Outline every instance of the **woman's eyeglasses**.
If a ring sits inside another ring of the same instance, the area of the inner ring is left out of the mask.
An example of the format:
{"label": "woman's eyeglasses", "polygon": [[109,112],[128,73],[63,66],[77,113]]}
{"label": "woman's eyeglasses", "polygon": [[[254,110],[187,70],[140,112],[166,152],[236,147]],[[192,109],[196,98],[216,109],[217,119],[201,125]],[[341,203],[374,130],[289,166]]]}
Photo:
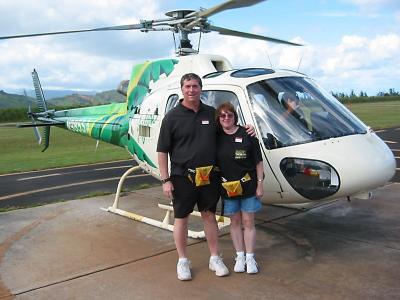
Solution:
{"label": "woman's eyeglasses", "polygon": [[232,113],[222,113],[218,116],[222,119],[232,119],[234,116],[234,114]]}

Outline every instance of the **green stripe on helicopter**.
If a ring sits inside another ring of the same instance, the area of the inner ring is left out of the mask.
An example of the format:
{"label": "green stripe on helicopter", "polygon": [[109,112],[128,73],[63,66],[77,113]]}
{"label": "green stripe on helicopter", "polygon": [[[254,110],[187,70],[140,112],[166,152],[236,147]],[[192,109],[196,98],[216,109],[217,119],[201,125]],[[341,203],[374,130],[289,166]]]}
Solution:
{"label": "green stripe on helicopter", "polygon": [[[65,122],[65,127],[70,130],[99,140],[126,148],[131,154],[135,154],[140,161],[145,161],[153,167],[157,167],[155,165],[134,138],[128,138],[129,120],[133,113],[133,107],[138,107],[143,102],[144,98],[150,91],[150,82],[156,82],[164,73],[167,77],[173,71],[174,65],[178,63],[178,60],[172,59],[167,59],[151,62],[146,62],[133,67],[127,95],[127,103],[116,103],[92,107],[74,109],[55,112],[55,119]],[[129,112],[127,114],[127,108],[129,108]]]}
{"label": "green stripe on helicopter", "polygon": [[129,82],[127,97],[127,106],[128,110],[132,110],[135,107],[140,106],[144,98],[150,91],[149,86],[151,81],[155,82],[159,80],[160,76],[164,75],[168,76],[174,69],[174,65],[178,63],[178,60],[174,59],[165,59],[151,62],[145,62],[141,64],[134,66],[132,70],[130,84]]}

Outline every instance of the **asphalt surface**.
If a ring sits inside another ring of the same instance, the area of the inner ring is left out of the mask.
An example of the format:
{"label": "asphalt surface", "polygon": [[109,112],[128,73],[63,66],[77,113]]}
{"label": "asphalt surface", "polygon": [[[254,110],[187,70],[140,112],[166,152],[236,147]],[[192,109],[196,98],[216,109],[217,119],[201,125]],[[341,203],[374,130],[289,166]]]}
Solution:
{"label": "asphalt surface", "polygon": [[[0,175],[0,208],[13,207],[24,207],[51,203],[91,196],[111,193],[115,193],[121,176],[131,167],[137,165],[133,160],[121,161],[63,168],[52,169],[40,171]],[[123,191],[128,191],[140,188],[153,186],[159,184],[159,181],[140,170],[131,174],[126,180],[123,186]]]}
{"label": "asphalt surface", "polygon": [[[317,300],[400,299],[400,200],[400,183],[393,183],[373,191],[373,198],[369,200],[354,200],[350,202],[343,198],[304,211],[273,206],[264,206],[256,216],[257,239],[255,253],[260,269],[260,274],[252,275],[233,272],[235,254],[229,234],[223,230],[219,241],[220,251],[231,273],[228,277],[218,277],[208,269],[209,250],[204,240],[188,239],[188,254],[192,264],[192,281],[183,282],[176,279],[176,268],[177,256],[171,232],[103,211],[98,207],[107,207],[113,203],[112,195],[54,204],[0,213],[0,299],[122,299],[172,299],[177,300],[196,299],[229,300],[238,299]],[[160,186],[126,193],[120,200],[120,208],[162,221],[163,213],[156,205],[160,202],[165,203]],[[201,224],[198,218],[190,217],[190,229]]]}
{"label": "asphalt surface", "polygon": [[[399,299],[400,289],[400,199],[399,169],[392,182],[373,191],[373,197],[369,200],[354,200],[350,202],[343,198],[328,202],[306,210],[266,205],[256,216],[257,240],[255,252],[260,269],[259,275],[236,274],[232,271],[234,263],[234,250],[227,230],[223,230],[220,239],[220,250],[231,273],[228,277],[218,278],[208,268],[208,255],[207,243],[203,240],[188,239],[188,251],[192,264],[193,281],[181,282],[176,279],[176,264],[177,256],[171,232],[109,213],[98,208],[113,205],[113,195],[108,195],[0,213],[0,299],[186,299],[335,299]],[[131,162],[118,162],[109,164],[42,171],[40,177],[33,179],[39,172],[0,176],[0,202],[12,200],[8,196],[26,192],[20,199],[37,197],[40,201],[38,189],[44,189],[42,196],[54,193],[52,197],[59,199],[64,196],[68,183],[80,190],[92,185],[91,180],[100,180],[96,189],[110,183],[110,191],[115,191],[119,177],[131,166]],[[157,207],[157,203],[169,204],[162,194],[160,186],[124,193],[119,208],[162,221],[165,214]],[[400,129],[390,129],[377,132],[386,142],[394,153],[399,168]],[[201,230],[201,222],[196,218],[190,217],[190,228]],[[133,178],[135,182],[139,178],[152,179],[142,176]],[[140,172],[133,175],[144,175]]]}

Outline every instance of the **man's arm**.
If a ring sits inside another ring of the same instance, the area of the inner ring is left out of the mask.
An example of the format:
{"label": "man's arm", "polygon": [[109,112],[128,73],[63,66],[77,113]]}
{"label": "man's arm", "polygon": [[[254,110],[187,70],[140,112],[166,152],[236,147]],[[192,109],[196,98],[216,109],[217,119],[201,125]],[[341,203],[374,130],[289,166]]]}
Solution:
{"label": "man's arm", "polygon": [[[169,179],[168,166],[168,153],[160,152],[158,152],[158,162],[160,173],[161,180]],[[169,180],[162,184],[162,186],[164,195],[171,199],[173,198],[173,192],[174,188],[172,182]]]}

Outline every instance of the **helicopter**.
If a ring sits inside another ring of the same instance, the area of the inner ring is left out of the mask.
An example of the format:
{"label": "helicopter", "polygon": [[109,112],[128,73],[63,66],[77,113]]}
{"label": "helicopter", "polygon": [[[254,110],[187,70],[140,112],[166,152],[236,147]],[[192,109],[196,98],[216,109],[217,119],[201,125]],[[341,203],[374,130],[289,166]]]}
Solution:
{"label": "helicopter", "polygon": [[[237,110],[240,124],[250,124],[254,126],[262,150],[265,177],[263,203],[283,205],[312,204],[342,197],[369,198],[371,190],[388,182],[395,173],[396,163],[392,152],[373,130],[361,121],[329,93],[325,91],[311,78],[297,71],[259,67],[235,69],[227,59],[220,55],[202,54],[192,47],[189,34],[215,32],[224,35],[260,40],[292,46],[302,46],[296,43],[270,37],[219,27],[211,24],[208,18],[225,10],[242,8],[264,2],[259,0],[230,0],[208,9],[192,10],[176,10],[165,13],[167,18],[156,20],[143,20],[135,24],[88,29],[4,36],[0,39],[24,38],[47,35],[69,34],[81,32],[124,30],[138,30],[142,32],[161,31],[171,31],[179,36],[179,45],[176,49],[176,57],[147,61],[133,66],[130,79],[121,82],[116,91],[126,96],[126,102],[57,111],[48,109],[37,71],[32,72],[38,112],[27,111],[33,124],[21,124],[20,127],[34,127],[37,138],[41,139],[37,127],[44,127],[44,152],[50,145],[50,127],[55,126],[127,149],[140,168],[160,180],[160,174],[157,163],[156,145],[163,117],[183,98],[180,85],[181,76],[189,72],[199,74],[203,83],[201,101],[215,107],[226,101],[231,102]],[[158,205],[168,212],[163,222],[154,221],[138,215],[120,210],[118,204],[120,190],[126,176],[138,167],[133,167],[122,176],[113,206],[106,210],[172,230],[168,220],[171,207]],[[294,100],[296,113],[287,113],[289,97]]]}

